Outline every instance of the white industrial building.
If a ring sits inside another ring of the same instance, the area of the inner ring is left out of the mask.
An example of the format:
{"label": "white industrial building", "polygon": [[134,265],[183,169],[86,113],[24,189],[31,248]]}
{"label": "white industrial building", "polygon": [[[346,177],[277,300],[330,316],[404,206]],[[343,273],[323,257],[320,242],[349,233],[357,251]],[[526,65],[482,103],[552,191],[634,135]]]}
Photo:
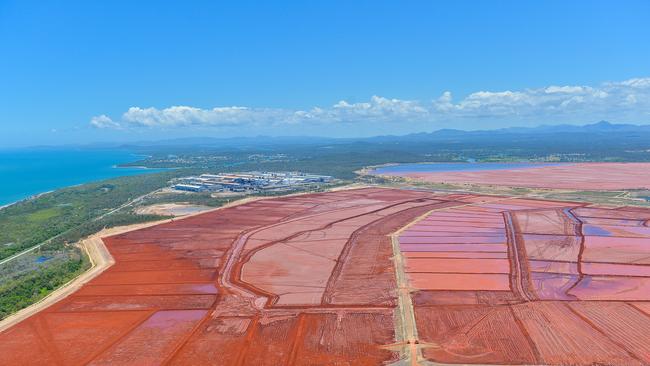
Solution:
{"label": "white industrial building", "polygon": [[233,173],[203,174],[199,176],[182,178],[179,179],[177,184],[171,187],[179,191],[200,192],[210,192],[231,191],[235,192],[254,191],[280,189],[287,189],[295,186],[330,183],[333,179],[331,176],[308,174],[299,172],[248,172],[244,173]]}

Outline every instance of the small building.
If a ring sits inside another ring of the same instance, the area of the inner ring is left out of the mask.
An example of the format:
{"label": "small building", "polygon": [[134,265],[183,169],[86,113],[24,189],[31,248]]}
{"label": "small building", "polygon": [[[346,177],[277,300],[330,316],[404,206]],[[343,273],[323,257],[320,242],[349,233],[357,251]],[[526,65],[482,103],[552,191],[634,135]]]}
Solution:
{"label": "small building", "polygon": [[178,184],[173,186],[174,189],[182,191],[195,192],[202,192],[206,190],[205,187],[197,185],[185,184]]}

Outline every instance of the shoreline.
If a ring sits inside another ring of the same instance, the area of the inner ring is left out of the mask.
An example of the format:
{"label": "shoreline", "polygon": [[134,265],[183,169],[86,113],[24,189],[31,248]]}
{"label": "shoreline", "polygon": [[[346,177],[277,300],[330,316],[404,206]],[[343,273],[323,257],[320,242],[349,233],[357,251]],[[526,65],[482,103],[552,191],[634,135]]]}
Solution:
{"label": "shoreline", "polygon": [[[80,183],[63,186],[42,192],[38,193],[32,194],[24,198],[11,202],[4,204],[0,204],[0,211],[11,206],[21,203],[26,202],[37,199],[42,196],[47,194],[52,193],[58,190],[82,186],[83,185],[110,179],[114,179],[131,176],[133,175],[118,175],[116,176],[103,178],[95,180],[92,180]],[[159,172],[161,173],[166,170],[177,169],[179,168],[159,168],[137,167],[120,167],[115,165],[111,167],[117,170],[122,169],[126,169],[130,168],[142,170],[144,171],[149,170],[160,170]]]}
{"label": "shoreline", "polygon": [[112,168],[119,169],[130,169],[151,170],[158,170],[163,171],[172,170],[183,169],[184,167],[150,167],[142,165],[133,166],[129,165],[117,164],[112,166]]}
{"label": "shoreline", "polygon": [[[0,210],[2,210],[8,207],[21,203],[36,199],[42,196],[53,192],[57,190],[58,189],[53,189],[55,190],[51,190],[35,194],[19,200],[5,204],[0,206]],[[73,187],[74,186],[70,186],[68,187]]]}
{"label": "shoreline", "polygon": [[154,170],[165,171],[169,170],[182,169],[182,167],[172,167],[162,168],[150,167],[143,165],[133,165],[135,166],[119,164],[115,164],[111,166],[111,168],[116,169],[127,169],[148,170]]}
{"label": "shoreline", "polygon": [[[151,157],[152,155],[136,153],[127,150],[116,148],[118,149],[100,149],[101,151],[114,152],[122,154],[118,158],[110,157],[110,162],[100,161],[92,165],[92,173],[91,176],[68,174],[62,173],[74,181],[80,178],[78,183],[70,182],[61,182],[61,186],[55,182],[51,182],[42,188],[34,187],[36,191],[22,193],[9,191],[9,202],[4,203],[0,203],[0,211],[11,206],[36,199],[46,194],[63,189],[74,187],[101,181],[135,175],[159,173],[179,168],[153,168],[141,165],[137,166],[123,166],[123,164],[131,164],[140,162],[144,159]],[[8,182],[9,185],[19,186],[20,175],[18,175],[13,182],[10,178]],[[13,168],[24,171],[21,165],[17,165]],[[16,164],[8,164],[10,168]],[[47,166],[52,169],[55,165]],[[26,151],[31,154],[31,149]],[[26,172],[32,172],[28,168]],[[126,171],[132,169],[130,173]],[[20,152],[25,149],[19,149]],[[66,169],[75,167],[66,167]],[[124,157],[125,154],[129,156]],[[99,175],[94,177],[92,175]]]}

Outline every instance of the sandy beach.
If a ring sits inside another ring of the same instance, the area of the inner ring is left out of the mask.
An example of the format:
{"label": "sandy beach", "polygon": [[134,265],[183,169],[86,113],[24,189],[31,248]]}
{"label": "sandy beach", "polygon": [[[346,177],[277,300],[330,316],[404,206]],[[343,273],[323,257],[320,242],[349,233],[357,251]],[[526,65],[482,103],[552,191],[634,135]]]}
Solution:
{"label": "sandy beach", "polygon": [[47,194],[55,191],[51,190],[49,191],[43,192],[38,194],[32,195],[26,198],[0,206],[0,210],[17,204],[22,202],[26,202],[35,199]]}

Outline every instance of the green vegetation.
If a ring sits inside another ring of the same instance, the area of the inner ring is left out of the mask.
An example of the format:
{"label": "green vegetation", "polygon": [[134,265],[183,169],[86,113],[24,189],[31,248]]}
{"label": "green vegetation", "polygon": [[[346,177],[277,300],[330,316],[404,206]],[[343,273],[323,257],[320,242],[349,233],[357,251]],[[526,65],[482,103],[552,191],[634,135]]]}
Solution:
{"label": "green vegetation", "polygon": [[235,196],[226,198],[224,197],[214,197],[209,193],[181,193],[172,192],[168,193],[159,193],[148,197],[141,202],[139,206],[170,203],[184,203],[194,205],[199,205],[213,207],[218,207],[224,204],[241,198],[243,196]]}
{"label": "green vegetation", "polygon": [[44,222],[49,219],[51,219],[61,214],[61,209],[58,207],[54,207],[50,208],[44,209],[28,214],[27,216],[27,220],[35,223]]}
{"label": "green vegetation", "polygon": [[[176,171],[156,174],[125,177],[58,190],[28,201],[24,201],[0,210],[0,260],[49,240],[54,244],[75,241],[80,238],[79,234],[86,232],[86,228],[94,228],[99,224],[95,220],[114,209],[138,197],[160,188],[165,187],[170,179],[182,173]],[[110,226],[115,219],[123,223],[125,219],[111,214],[110,220],[102,220],[101,223]]]}
{"label": "green vegetation", "polygon": [[69,260],[55,262],[36,271],[31,271],[17,278],[0,282],[0,320],[11,314],[40,300],[55,289],[73,279],[85,271],[89,265],[86,257],[77,252],[73,252],[73,254]]}
{"label": "green vegetation", "polygon": [[85,255],[74,244],[82,238],[106,228],[160,219],[162,217],[151,215],[136,215],[127,209],[114,211],[138,198],[158,189],[165,187],[170,179],[183,173],[178,171],[155,174],[125,177],[61,189],[5,208],[0,211],[0,259],[4,259],[40,244],[38,249],[4,264],[0,265],[0,319],[43,298],[53,290],[77,276],[88,268],[89,264]]}

